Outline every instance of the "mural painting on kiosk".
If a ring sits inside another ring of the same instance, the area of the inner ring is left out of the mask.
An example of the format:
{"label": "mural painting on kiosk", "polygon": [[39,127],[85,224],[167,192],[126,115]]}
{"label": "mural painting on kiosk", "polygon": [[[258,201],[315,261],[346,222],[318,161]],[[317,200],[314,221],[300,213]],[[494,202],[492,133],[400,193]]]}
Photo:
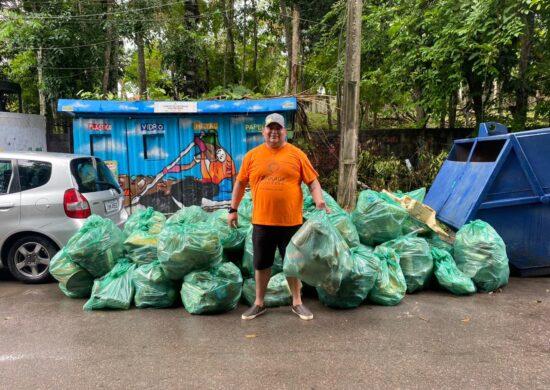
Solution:
{"label": "mural painting on kiosk", "polygon": [[[199,205],[206,209],[213,209],[227,207],[231,202],[232,182],[236,175],[236,170],[234,160],[227,148],[220,144],[218,133],[218,126],[216,122],[211,123],[193,122],[194,138],[173,160],[154,176],[140,175],[129,178],[125,175],[118,177],[122,188],[126,188],[127,205],[146,207],[150,206],[163,213],[172,213],[185,206]],[[199,177],[195,174],[197,170],[200,172]]]}

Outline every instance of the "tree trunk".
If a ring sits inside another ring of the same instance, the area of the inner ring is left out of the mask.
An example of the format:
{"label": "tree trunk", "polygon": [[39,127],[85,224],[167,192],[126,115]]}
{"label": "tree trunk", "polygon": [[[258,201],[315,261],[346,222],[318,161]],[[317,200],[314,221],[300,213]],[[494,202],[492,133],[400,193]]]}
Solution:
{"label": "tree trunk", "polygon": [[332,118],[332,112],[330,95],[325,95],[326,102],[327,118],[328,127],[329,131],[332,131],[333,129]]}
{"label": "tree trunk", "polygon": [[226,63],[228,75],[228,78],[231,83],[236,84],[237,80],[235,61],[235,49],[233,29],[234,17],[234,0],[228,0],[227,4],[226,1],[222,0],[221,3],[224,10],[223,15],[224,26],[226,30],[226,55],[224,61]]}
{"label": "tree trunk", "polygon": [[[483,79],[479,76],[473,73],[472,68],[473,64],[470,62],[464,63],[464,70],[465,78],[467,82],[468,86],[468,92],[475,114],[476,124],[475,122],[476,129],[483,120],[484,113],[483,112]],[[469,126],[469,119],[466,120]]]}
{"label": "tree trunk", "polygon": [[416,121],[418,127],[424,128],[426,124],[426,114],[425,109],[421,106],[422,92],[421,86],[416,82],[413,87],[412,95],[413,99],[416,103],[415,111],[416,113]]}
{"label": "tree trunk", "polygon": [[530,90],[529,82],[527,75],[531,55],[532,41],[534,30],[535,14],[530,11],[525,17],[525,29],[524,33],[520,38],[520,55],[518,67],[518,86],[516,92],[516,102],[514,116],[514,130],[524,129],[526,123],[528,107],[529,90]]}
{"label": "tree trunk", "polygon": [[50,108],[53,121],[54,124],[57,124],[58,119],[57,104],[57,99],[50,99],[49,104],[50,104]]}
{"label": "tree trunk", "polygon": [[292,55],[291,59],[292,65],[292,69],[290,79],[290,91],[292,95],[297,95],[298,91],[299,67],[300,40],[300,10],[297,4],[295,2],[293,6],[292,21]]}
{"label": "tree trunk", "polygon": [[119,44],[120,46],[118,34],[119,33],[115,32],[113,34],[113,40],[111,52],[112,57],[111,62],[109,89],[115,96],[118,95],[119,68]]}
{"label": "tree trunk", "polygon": [[37,53],[37,70],[38,82],[39,104],[39,111],[40,115],[45,116],[46,114],[46,97],[44,93],[43,65],[43,50],[41,46]]}
{"label": "tree trunk", "polygon": [[258,86],[257,65],[258,55],[258,22],[256,12],[256,0],[252,0],[253,25],[253,40],[254,50],[252,68],[252,72],[254,79],[254,88],[256,89]]}
{"label": "tree trunk", "polygon": [[111,16],[113,5],[113,0],[106,0],[106,42],[104,52],[104,69],[102,83],[102,92],[103,96],[107,95],[109,89],[109,85],[111,64],[111,54],[113,39],[113,30],[111,20]]}
{"label": "tree trunk", "polygon": [[[185,71],[185,94],[198,97],[201,88],[199,81],[199,69],[197,55],[195,47],[193,45]],[[198,27],[198,20],[200,17],[200,12],[197,0],[186,0],[185,4],[184,25],[188,31],[197,31]]]}
{"label": "tree trunk", "polygon": [[280,0],[281,14],[283,18],[283,22],[285,39],[287,54],[288,81],[286,88],[288,94],[291,90],[290,86],[291,84],[292,64],[292,37],[290,21],[285,0]]}
{"label": "tree trunk", "polygon": [[243,0],[243,13],[242,44],[242,58],[241,75],[240,84],[242,85],[244,84],[244,80],[246,64],[246,9],[247,5],[246,0]]}
{"label": "tree trunk", "polygon": [[138,64],[139,86],[139,90],[140,100],[147,100],[147,82],[145,61],[144,44],[143,32],[139,29],[136,33],[136,42],[138,58]]}
{"label": "tree trunk", "polygon": [[449,128],[455,128],[456,124],[456,113],[458,102],[458,93],[459,92],[455,91],[451,93],[449,100],[448,114],[449,120]]}

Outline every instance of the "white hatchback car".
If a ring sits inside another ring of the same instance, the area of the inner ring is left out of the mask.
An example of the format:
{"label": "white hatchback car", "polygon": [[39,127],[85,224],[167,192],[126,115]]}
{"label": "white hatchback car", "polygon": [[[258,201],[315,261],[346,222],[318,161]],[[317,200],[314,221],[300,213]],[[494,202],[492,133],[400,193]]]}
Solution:
{"label": "white hatchback car", "polygon": [[0,156],[0,258],[3,265],[8,267],[15,278],[28,283],[41,283],[49,278],[48,267],[50,260],[55,254],[84,223],[85,219],[93,213],[109,219],[122,228],[128,216],[123,206],[123,195],[120,187],[107,167],[101,159],[90,156],[41,152],[2,152]]}

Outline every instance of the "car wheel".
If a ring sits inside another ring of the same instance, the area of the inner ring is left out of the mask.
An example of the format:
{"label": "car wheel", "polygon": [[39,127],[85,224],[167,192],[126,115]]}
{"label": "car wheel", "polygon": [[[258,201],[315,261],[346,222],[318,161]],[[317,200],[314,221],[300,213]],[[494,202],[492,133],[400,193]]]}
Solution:
{"label": "car wheel", "polygon": [[41,283],[50,279],[48,268],[50,261],[58,250],[54,244],[49,240],[40,236],[30,235],[19,239],[13,243],[8,253],[7,264],[12,275],[19,280],[26,283]]}

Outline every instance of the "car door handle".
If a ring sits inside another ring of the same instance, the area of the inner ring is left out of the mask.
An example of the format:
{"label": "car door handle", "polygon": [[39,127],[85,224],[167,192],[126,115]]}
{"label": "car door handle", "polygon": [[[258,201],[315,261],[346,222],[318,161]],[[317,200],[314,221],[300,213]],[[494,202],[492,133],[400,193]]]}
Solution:
{"label": "car door handle", "polygon": [[0,203],[0,211],[6,211],[14,207],[16,205],[13,203]]}

